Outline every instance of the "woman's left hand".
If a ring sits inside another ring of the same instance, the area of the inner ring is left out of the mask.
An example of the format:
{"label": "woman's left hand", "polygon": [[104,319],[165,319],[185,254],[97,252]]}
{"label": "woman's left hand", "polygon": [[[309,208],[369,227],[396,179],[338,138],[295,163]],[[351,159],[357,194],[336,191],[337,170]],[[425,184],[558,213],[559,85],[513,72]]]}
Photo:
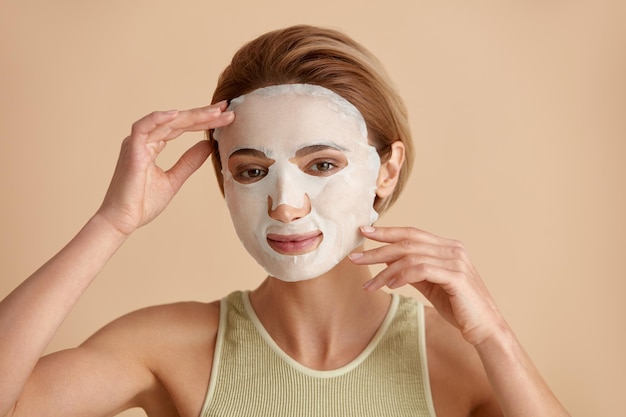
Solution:
{"label": "woman's left hand", "polygon": [[365,265],[384,263],[388,266],[364,285],[365,290],[372,291],[386,286],[393,289],[408,284],[420,291],[433,305],[443,317],[459,329],[466,340],[474,346],[498,334],[506,325],[487,289],[470,259],[462,243],[458,241],[442,238],[421,230],[409,227],[362,227],[361,232],[366,238],[389,244],[377,248],[351,254],[350,258],[354,264]]}

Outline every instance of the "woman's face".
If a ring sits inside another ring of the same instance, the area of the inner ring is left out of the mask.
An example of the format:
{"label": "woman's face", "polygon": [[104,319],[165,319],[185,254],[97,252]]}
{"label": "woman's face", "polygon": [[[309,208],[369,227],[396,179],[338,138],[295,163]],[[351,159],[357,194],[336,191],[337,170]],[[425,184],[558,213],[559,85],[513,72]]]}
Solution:
{"label": "woman's face", "polygon": [[373,207],[380,160],[375,148],[368,144],[365,123],[355,107],[336,94],[322,87],[307,85],[282,85],[260,89],[232,101],[231,105],[236,117],[232,124],[215,132],[221,157],[225,197],[237,234],[248,251],[270,275],[285,281],[298,281],[318,277],[331,269],[361,243],[360,226],[372,224],[378,216]]}

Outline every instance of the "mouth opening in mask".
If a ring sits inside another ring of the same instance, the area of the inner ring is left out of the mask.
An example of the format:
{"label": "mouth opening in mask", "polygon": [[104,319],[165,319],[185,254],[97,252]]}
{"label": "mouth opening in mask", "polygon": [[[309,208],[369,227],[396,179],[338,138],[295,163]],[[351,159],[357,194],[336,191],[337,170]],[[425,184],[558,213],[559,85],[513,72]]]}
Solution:
{"label": "mouth opening in mask", "polygon": [[267,243],[272,249],[280,254],[290,256],[302,255],[303,254],[315,251],[319,247],[323,240],[324,236],[322,232],[318,230],[300,234],[267,234]]}

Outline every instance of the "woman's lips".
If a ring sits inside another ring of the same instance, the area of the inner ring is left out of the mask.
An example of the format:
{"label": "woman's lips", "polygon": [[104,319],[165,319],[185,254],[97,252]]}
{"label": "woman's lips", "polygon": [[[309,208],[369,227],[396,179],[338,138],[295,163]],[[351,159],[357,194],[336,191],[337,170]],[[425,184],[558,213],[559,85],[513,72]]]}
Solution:
{"label": "woman's lips", "polygon": [[323,234],[319,230],[307,233],[290,235],[272,234],[267,234],[267,241],[270,247],[277,252],[286,255],[298,255],[310,252],[318,248],[323,239]]}

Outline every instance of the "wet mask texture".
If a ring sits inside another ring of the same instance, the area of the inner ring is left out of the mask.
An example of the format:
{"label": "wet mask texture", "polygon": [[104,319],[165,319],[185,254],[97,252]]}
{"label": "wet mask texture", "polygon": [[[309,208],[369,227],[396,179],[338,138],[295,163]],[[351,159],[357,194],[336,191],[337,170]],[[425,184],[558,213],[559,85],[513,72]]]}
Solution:
{"label": "wet mask texture", "polygon": [[357,109],[343,98],[323,87],[303,84],[291,84],[261,88],[231,101],[230,109],[235,112],[235,122],[214,132],[214,137],[218,142],[222,166],[225,198],[237,233],[245,248],[272,277],[291,282],[312,279],[329,271],[363,241],[358,227],[371,224],[378,218],[373,206],[380,160],[375,148],[368,144],[365,123]]}

